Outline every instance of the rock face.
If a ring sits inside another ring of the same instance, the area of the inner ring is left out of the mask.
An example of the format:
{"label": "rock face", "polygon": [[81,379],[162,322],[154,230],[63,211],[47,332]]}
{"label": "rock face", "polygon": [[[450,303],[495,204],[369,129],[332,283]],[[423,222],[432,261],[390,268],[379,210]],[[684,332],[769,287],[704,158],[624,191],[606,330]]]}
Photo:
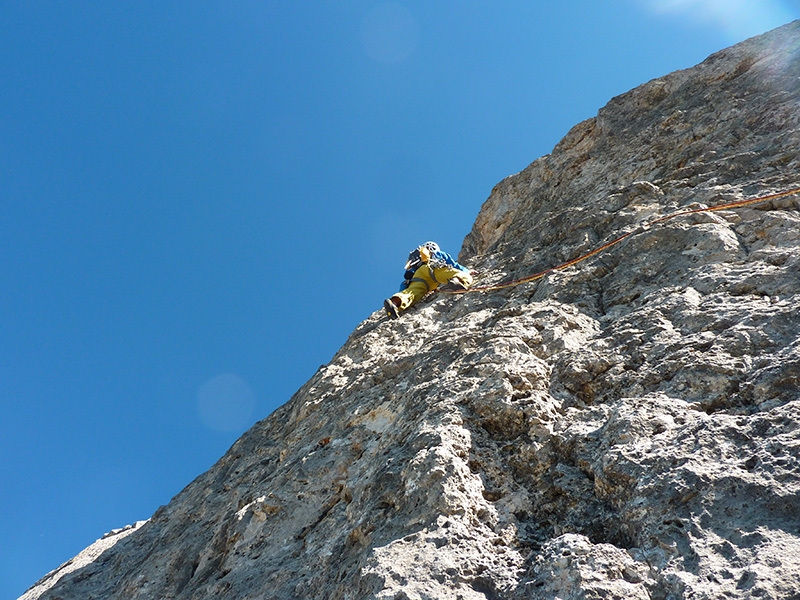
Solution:
{"label": "rock face", "polygon": [[[497,291],[435,296],[393,322],[377,312],[359,326],[343,347],[289,402],[244,435],[217,464],[140,526],[78,570],[53,572],[26,599],[274,598],[482,600],[612,598],[800,598],[800,195],[753,206],[676,218],[642,230],[596,257],[533,282]],[[612,100],[595,118],[576,125],[551,153],[495,187],[466,239],[459,259],[482,272],[481,284],[524,276],[575,257],[660,215],[800,187],[800,21],[713,55],[699,66],[657,79]]]}

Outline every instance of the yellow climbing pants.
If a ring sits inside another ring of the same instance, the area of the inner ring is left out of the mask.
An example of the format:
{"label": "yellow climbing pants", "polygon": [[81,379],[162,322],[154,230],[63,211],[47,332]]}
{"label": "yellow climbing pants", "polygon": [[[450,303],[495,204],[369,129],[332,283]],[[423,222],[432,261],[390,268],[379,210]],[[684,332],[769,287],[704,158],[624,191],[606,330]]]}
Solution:
{"label": "yellow climbing pants", "polygon": [[405,310],[421,299],[428,293],[434,290],[440,285],[446,283],[454,277],[467,288],[474,282],[470,273],[459,269],[448,267],[438,267],[431,269],[428,265],[424,265],[415,271],[410,283],[406,289],[393,295],[393,298],[400,298],[400,311]]}

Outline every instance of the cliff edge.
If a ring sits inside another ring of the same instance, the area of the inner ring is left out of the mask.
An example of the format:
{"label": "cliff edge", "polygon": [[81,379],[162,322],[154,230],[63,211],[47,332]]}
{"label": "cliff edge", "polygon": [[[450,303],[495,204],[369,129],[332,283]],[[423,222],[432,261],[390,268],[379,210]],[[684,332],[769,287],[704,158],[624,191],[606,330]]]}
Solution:
{"label": "cliff edge", "polygon": [[794,195],[735,209],[692,213],[656,223],[662,216],[800,188],[800,21],[714,54],[698,66],[656,79],[610,101],[597,116],[575,126],[552,152],[495,186],[465,240],[459,260],[481,272],[480,285],[513,280],[581,256],[627,232],[627,239],[572,267],[551,272],[536,281],[487,292],[435,296],[392,322],[379,311],[358,326],[341,350],[282,407],[243,435],[221,459],[146,522],[115,534],[85,559],[52,572],[24,595],[24,599],[274,598],[482,600],[612,598],[627,599],[798,598],[800,575],[800,196]]}

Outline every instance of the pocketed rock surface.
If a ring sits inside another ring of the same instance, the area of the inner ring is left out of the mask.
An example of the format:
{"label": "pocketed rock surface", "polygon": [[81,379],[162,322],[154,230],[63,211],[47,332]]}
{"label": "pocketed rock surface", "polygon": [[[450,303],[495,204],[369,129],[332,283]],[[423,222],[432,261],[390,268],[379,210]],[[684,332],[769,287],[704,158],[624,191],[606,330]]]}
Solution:
{"label": "pocketed rock surface", "polygon": [[497,291],[434,296],[392,322],[379,311],[358,326],[341,350],[281,408],[247,432],[227,454],[152,517],[79,568],[52,572],[24,597],[59,600],[171,598],[397,600],[799,598],[800,578],[800,195],[728,211],[696,213],[641,227],[662,215],[800,188],[800,21],[717,53],[696,67],[657,79],[610,101],[594,118],[579,124],[546,156],[495,186],[466,239],[459,259],[480,271],[479,285],[519,278],[570,260],[628,231],[634,235],[592,258],[533,282]]}

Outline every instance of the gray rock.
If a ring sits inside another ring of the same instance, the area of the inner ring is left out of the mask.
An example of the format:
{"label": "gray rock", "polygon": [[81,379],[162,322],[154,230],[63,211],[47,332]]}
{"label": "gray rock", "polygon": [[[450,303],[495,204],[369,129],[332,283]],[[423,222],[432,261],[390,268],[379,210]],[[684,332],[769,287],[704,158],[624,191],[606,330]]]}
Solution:
{"label": "gray rock", "polygon": [[594,118],[579,124],[547,155],[494,187],[465,242],[459,259],[482,272],[481,285],[526,276],[575,258],[626,232],[631,236],[590,259],[532,282],[497,291],[435,296],[393,322],[378,312],[359,325],[338,354],[275,413],[249,430],[222,459],[146,522],[80,567],[34,586],[24,599],[275,598],[381,599],[798,598],[800,579],[800,202],[795,195],[735,210],[694,213],[653,224],[659,216],[800,187],[800,21],[715,54],[699,66],[657,79],[614,99]]}

